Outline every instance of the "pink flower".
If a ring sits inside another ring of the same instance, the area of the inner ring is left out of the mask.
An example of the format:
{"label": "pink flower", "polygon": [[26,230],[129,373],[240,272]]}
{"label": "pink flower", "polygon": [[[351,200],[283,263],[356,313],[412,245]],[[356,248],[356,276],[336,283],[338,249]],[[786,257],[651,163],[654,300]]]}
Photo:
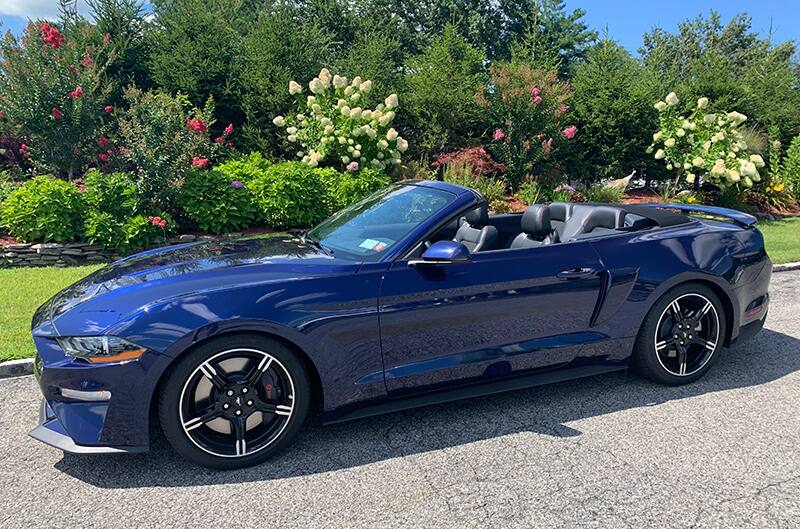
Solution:
{"label": "pink flower", "polygon": [[538,96],[535,96],[533,101],[535,105],[539,105],[542,101],[542,97],[537,95]]}
{"label": "pink flower", "polygon": [[540,96],[540,89],[537,87],[533,87],[531,90],[531,96],[535,98],[536,97]]}
{"label": "pink flower", "polygon": [[219,136],[213,141],[217,144],[222,144],[225,140],[226,139],[222,136]]}
{"label": "pink flower", "polygon": [[161,217],[155,216],[153,217],[151,217],[151,221],[152,225],[157,226],[159,226],[163,220]]}
{"label": "pink flower", "polygon": [[203,132],[207,130],[207,128],[202,119],[198,118],[191,118],[187,120],[186,124],[189,129],[198,132]]}
{"label": "pink flower", "polygon": [[72,73],[76,73],[77,71],[77,69],[75,65],[73,64],[71,64],[67,66],[68,70],[68,71]]}
{"label": "pink flower", "polygon": [[69,97],[73,99],[77,99],[81,98],[84,94],[83,88],[79,85],[77,86],[76,86],[74,90],[69,93]]}
{"label": "pink flower", "polygon": [[227,127],[224,129],[223,134],[226,136],[228,136],[232,134],[233,133],[234,127],[232,123],[229,123]]}
{"label": "pink flower", "polygon": [[498,129],[500,128],[496,129],[493,135],[493,140],[498,141],[502,140],[506,136],[502,129]]}
{"label": "pink flower", "polygon": [[195,156],[192,161],[192,165],[193,167],[201,169],[205,168],[208,164],[209,160],[206,158],[202,158]]}
{"label": "pink flower", "polygon": [[556,111],[556,115],[559,116],[564,114],[568,111],[569,107],[567,104],[561,103]]}
{"label": "pink flower", "polygon": [[5,115],[3,111],[0,110],[0,119],[3,119],[4,115]]}
{"label": "pink flower", "polygon": [[55,107],[51,110],[51,114],[54,119],[61,119],[63,115],[62,111],[59,108]]}
{"label": "pink flower", "polygon": [[563,137],[569,140],[573,139],[575,136],[577,132],[577,127],[573,125],[573,126],[566,127],[561,133]]}
{"label": "pink flower", "polygon": [[110,33],[105,33],[103,37],[103,43],[104,45],[108,45],[110,43],[111,37]]}
{"label": "pink flower", "polygon": [[64,37],[56,27],[50,26],[46,21],[40,25],[40,31],[43,43],[55,49],[57,49],[65,43]]}
{"label": "pink flower", "polygon": [[99,153],[97,156],[98,159],[102,162],[108,162],[109,158],[108,154],[104,153]]}
{"label": "pink flower", "polygon": [[24,143],[20,145],[19,152],[24,155],[28,152],[29,148],[26,144],[25,145]]}
{"label": "pink flower", "polygon": [[105,148],[109,143],[109,142],[108,138],[102,135],[98,137],[98,144],[101,148]]}
{"label": "pink flower", "polygon": [[354,161],[351,161],[346,167],[347,171],[353,172],[357,172],[359,170],[359,166],[358,162]]}
{"label": "pink flower", "polygon": [[542,143],[542,145],[543,151],[546,156],[550,155],[552,151],[553,140],[552,138],[548,138],[547,140]]}
{"label": "pink flower", "polygon": [[231,183],[231,187],[234,189],[240,189],[243,187],[243,183],[241,181],[237,180],[233,180]]}
{"label": "pink flower", "polygon": [[233,147],[233,143],[229,141],[226,143],[226,147],[231,148]]}
{"label": "pink flower", "polygon": [[109,113],[113,111],[113,106],[111,105],[107,105],[104,107],[104,111],[107,113]]}
{"label": "pink flower", "polygon": [[81,61],[81,65],[85,67],[89,67],[95,64],[93,60],[88,52],[86,52],[83,59]]}

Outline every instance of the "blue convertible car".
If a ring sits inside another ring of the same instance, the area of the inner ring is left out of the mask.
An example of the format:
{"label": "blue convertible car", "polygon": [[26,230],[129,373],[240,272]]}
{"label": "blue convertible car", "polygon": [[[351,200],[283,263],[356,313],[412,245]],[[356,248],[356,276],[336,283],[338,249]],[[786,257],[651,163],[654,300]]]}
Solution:
{"label": "blue convertible car", "polygon": [[531,206],[522,214],[488,215],[485,199],[473,190],[443,182],[411,181],[392,185],[344,209],[301,237],[282,235],[194,242],[145,252],[115,262],[57,294],[36,312],[32,325],[37,351],[36,372],[44,397],[39,425],[30,435],[63,451],[79,453],[137,452],[148,449],[150,424],[157,421],[172,446],[186,459],[214,468],[234,468],[259,463],[289,443],[312,411],[331,422],[632,367],[653,381],[674,386],[694,381],[708,371],[724,347],[758,331],[766,318],[771,264],[752,216],[722,208],[683,206],[660,207],[557,203]]}

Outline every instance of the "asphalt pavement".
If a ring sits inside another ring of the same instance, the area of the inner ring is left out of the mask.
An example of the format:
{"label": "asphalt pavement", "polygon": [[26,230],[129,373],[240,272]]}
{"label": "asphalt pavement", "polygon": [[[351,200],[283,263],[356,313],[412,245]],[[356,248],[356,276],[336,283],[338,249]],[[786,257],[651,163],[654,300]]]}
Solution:
{"label": "asphalt pavement", "polygon": [[697,528],[800,527],[800,271],[773,275],[771,309],[765,330],[749,342],[724,351],[716,366],[698,383],[678,388],[661,387],[623,373],[613,374],[331,426],[309,425],[293,447],[262,466],[233,472],[215,472],[191,465],[175,457],[162,439],[157,440],[150,454],[131,456],[68,456],[26,437],[37,421],[39,393],[31,376],[0,381],[0,527],[128,528],[173,527],[246,528],[444,527]]}

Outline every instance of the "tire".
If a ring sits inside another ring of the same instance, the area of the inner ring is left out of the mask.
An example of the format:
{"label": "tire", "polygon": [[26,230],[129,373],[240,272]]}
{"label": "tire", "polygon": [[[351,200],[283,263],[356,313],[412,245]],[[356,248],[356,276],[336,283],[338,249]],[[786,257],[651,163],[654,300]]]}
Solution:
{"label": "tire", "polygon": [[[720,354],[726,334],[728,324],[722,304],[717,294],[705,285],[694,283],[688,283],[675,287],[659,298],[648,313],[640,329],[635,343],[631,361],[632,367],[641,375],[657,383],[673,386],[688,384],[702,377],[712,366]],[[676,317],[675,302],[682,316]]]}
{"label": "tire", "polygon": [[199,465],[224,470],[253,466],[263,462],[286,446],[298,433],[309,412],[311,397],[310,379],[302,362],[292,350],[277,340],[256,335],[234,335],[220,338],[204,344],[191,351],[175,365],[168,374],[159,393],[158,410],[160,423],[166,439],[182,457]]}

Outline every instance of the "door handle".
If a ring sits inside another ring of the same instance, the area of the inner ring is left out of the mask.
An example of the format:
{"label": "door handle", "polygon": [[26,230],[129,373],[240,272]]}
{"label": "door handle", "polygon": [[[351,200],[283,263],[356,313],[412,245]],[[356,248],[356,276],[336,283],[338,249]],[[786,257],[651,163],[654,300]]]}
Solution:
{"label": "door handle", "polygon": [[583,279],[592,276],[596,274],[596,270],[592,268],[582,267],[578,268],[573,268],[561,271],[557,274],[557,278],[561,280],[568,280]]}

